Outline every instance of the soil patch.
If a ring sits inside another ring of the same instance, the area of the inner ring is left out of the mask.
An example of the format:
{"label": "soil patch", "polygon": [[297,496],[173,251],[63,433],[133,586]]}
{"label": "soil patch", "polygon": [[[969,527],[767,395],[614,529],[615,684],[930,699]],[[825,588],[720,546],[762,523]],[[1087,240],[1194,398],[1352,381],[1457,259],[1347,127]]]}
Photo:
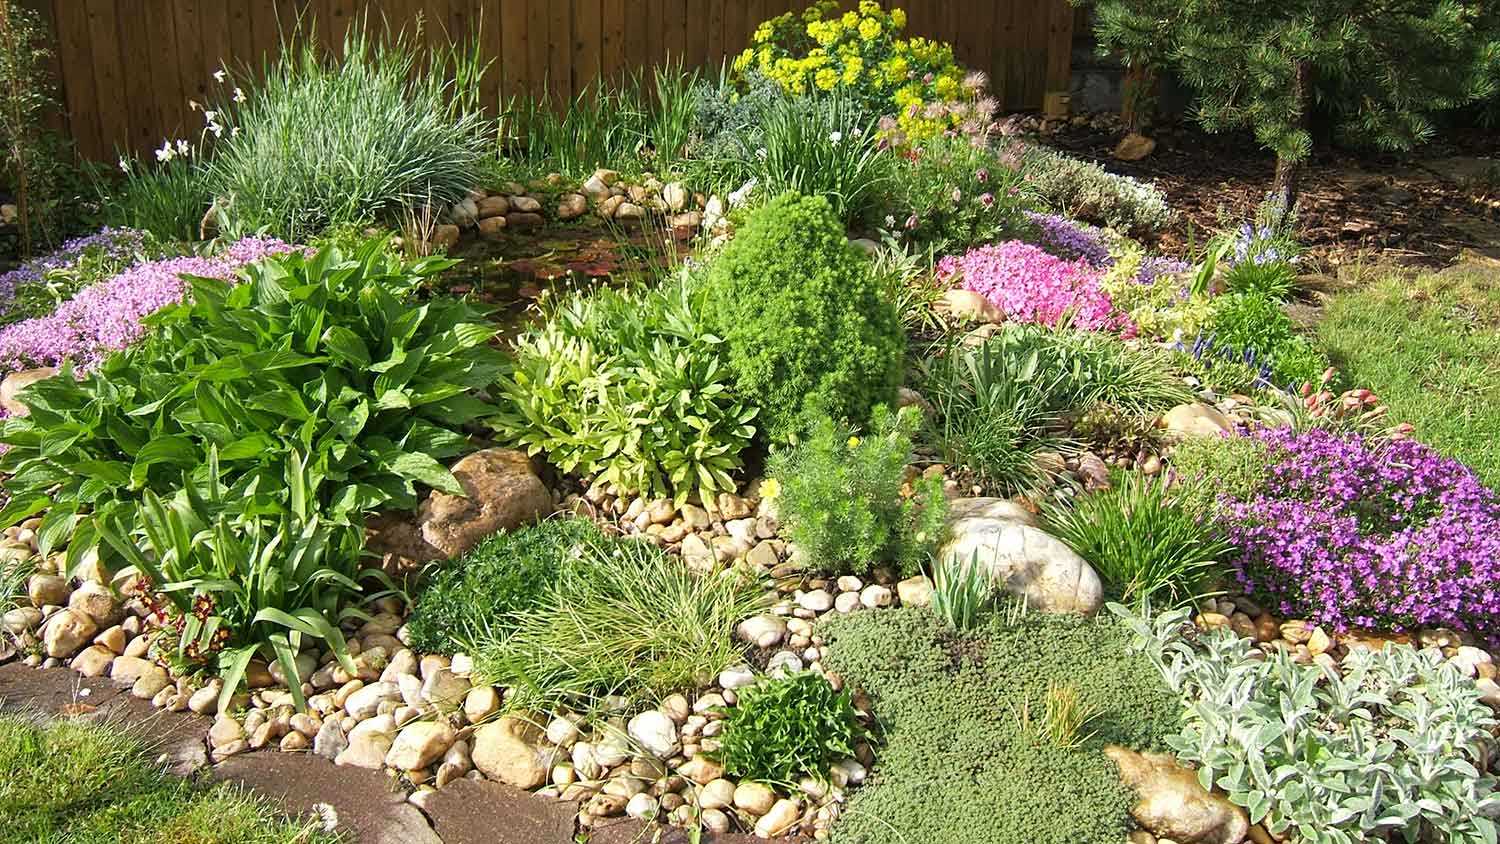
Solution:
{"label": "soil patch", "polygon": [[[1490,183],[1500,171],[1500,132],[1454,132],[1428,148],[1406,156],[1364,151],[1320,150],[1309,163],[1303,179],[1301,240],[1309,247],[1308,263],[1320,269],[1349,263],[1377,249],[1387,258],[1423,266],[1445,266],[1466,250],[1500,257],[1500,185]],[[1272,181],[1275,159],[1246,134],[1208,135],[1190,125],[1164,125],[1149,131],[1158,143],[1153,154],[1138,162],[1117,161],[1110,155],[1123,133],[1071,126],[1041,139],[1044,144],[1100,164],[1111,172],[1156,182],[1182,221],[1159,244],[1167,253],[1180,254],[1218,226],[1221,211],[1244,220],[1263,199]]]}

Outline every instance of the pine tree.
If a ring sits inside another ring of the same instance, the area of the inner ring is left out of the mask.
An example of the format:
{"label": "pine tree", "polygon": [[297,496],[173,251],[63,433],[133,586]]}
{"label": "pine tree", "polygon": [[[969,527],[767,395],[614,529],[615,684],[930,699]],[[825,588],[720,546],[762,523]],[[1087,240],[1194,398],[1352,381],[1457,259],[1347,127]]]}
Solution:
{"label": "pine tree", "polygon": [[1312,120],[1315,108],[1328,119],[1332,133],[1346,141],[1403,151],[1433,137],[1432,114],[1489,99],[1500,89],[1500,3],[1488,0],[1096,0],[1096,36],[1103,50],[1121,50],[1135,61],[1171,67],[1197,93],[1196,118],[1210,132],[1248,126],[1260,143],[1278,155],[1272,198],[1282,210],[1295,204],[1302,165],[1313,147]]}

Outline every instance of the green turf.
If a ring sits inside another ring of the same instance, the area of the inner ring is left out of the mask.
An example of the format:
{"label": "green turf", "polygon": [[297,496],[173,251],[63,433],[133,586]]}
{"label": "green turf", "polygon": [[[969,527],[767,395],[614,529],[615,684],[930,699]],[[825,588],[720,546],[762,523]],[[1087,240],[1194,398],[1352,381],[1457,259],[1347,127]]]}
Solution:
{"label": "green turf", "polygon": [[1398,273],[1388,274],[1366,286],[1331,299],[1319,330],[1320,338],[1349,385],[1371,389],[1389,405],[1392,422],[1409,422],[1416,427],[1416,437],[1444,454],[1467,462],[1491,488],[1500,488],[1500,268],[1475,268],[1414,277]]}
{"label": "green turf", "polygon": [[294,821],[279,816],[271,807],[228,784],[172,777],[155,765],[148,750],[126,732],[108,726],[61,722],[42,727],[15,716],[0,716],[0,844],[325,844],[345,840],[320,829],[314,820]]}

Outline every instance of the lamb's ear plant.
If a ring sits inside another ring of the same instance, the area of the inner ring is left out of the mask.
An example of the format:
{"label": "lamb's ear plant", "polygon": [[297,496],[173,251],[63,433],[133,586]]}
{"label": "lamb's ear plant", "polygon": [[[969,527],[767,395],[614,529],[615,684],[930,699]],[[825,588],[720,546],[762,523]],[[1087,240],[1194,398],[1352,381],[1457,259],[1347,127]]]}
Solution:
{"label": "lamb's ear plant", "polygon": [[230,497],[230,490],[217,481],[217,453],[210,452],[209,482],[200,490],[190,483],[172,500],[164,500],[149,488],[144,493],[136,531],[122,521],[95,519],[97,534],[129,564],[116,577],[141,577],[152,605],[151,620],[167,631],[174,650],[170,657],[184,664],[213,664],[224,681],[219,704],[224,709],[242,684],[250,661],[258,655],[280,664],[297,709],[305,708],[295,657],[306,641],[323,641],[347,671],[356,671],[338,624],[347,619],[368,619],[357,605],[386,593],[365,595],[360,582],[372,580],[394,590],[390,579],[377,569],[359,569],[363,543],[363,524],[331,520],[319,514],[317,484],[305,457],[290,455],[284,468],[288,497],[285,504],[252,488],[245,497]]}
{"label": "lamb's ear plant", "polygon": [[1182,761],[1197,765],[1201,784],[1219,789],[1277,838],[1293,833],[1308,844],[1353,844],[1370,841],[1441,841],[1462,844],[1495,844],[1500,806],[1496,777],[1484,770],[1496,719],[1471,680],[1445,661],[1440,651],[1388,644],[1381,650],[1352,650],[1337,668],[1298,664],[1286,650],[1252,660],[1255,644],[1224,629],[1199,634],[1184,609],[1149,617],[1115,603],[1108,606],[1135,634],[1135,647],[1156,665],[1170,687],[1184,697],[1183,730],[1166,741]]}

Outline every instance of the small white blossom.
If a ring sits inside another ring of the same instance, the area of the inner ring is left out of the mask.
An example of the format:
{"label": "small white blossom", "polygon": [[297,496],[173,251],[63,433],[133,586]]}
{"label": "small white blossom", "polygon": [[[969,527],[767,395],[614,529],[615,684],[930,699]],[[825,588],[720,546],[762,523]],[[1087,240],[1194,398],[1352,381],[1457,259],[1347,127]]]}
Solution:
{"label": "small white blossom", "polygon": [[756,150],[756,156],[761,159],[765,159],[769,153],[766,148],[763,147]]}
{"label": "small white blossom", "polygon": [[194,100],[190,99],[189,102],[190,110],[196,111],[201,109],[201,105]]}
{"label": "small white blossom", "polygon": [[159,162],[166,162],[172,160],[176,154],[171,142],[168,140],[164,142],[163,147],[155,151],[155,156]]}
{"label": "small white blossom", "polygon": [[232,127],[230,133],[231,137],[237,137],[240,133],[240,127],[236,126]]}
{"label": "small white blossom", "polygon": [[332,833],[338,828],[339,820],[337,810],[329,803],[314,803],[311,810],[318,816],[322,830],[326,833]]}
{"label": "small white blossom", "polygon": [[216,81],[221,83],[226,80],[227,75],[224,69],[220,68],[213,73],[213,77]]}
{"label": "small white blossom", "polygon": [[118,162],[119,169],[124,173],[130,173],[130,168],[128,159],[121,155]]}
{"label": "small white blossom", "polygon": [[241,88],[235,87],[232,98],[235,103],[242,103],[246,101],[246,96]]}
{"label": "small white blossom", "polygon": [[179,139],[176,145],[178,154],[185,156],[189,155],[191,151],[191,148],[187,141]]}
{"label": "small white blossom", "polygon": [[223,128],[220,124],[212,123],[206,128],[217,138],[222,137],[223,133]]}
{"label": "small white blossom", "polygon": [[212,124],[216,121],[219,112],[212,110],[204,110],[205,123]]}
{"label": "small white blossom", "polygon": [[829,135],[829,139],[832,144],[837,145],[843,138],[842,132],[838,131],[834,131]]}

